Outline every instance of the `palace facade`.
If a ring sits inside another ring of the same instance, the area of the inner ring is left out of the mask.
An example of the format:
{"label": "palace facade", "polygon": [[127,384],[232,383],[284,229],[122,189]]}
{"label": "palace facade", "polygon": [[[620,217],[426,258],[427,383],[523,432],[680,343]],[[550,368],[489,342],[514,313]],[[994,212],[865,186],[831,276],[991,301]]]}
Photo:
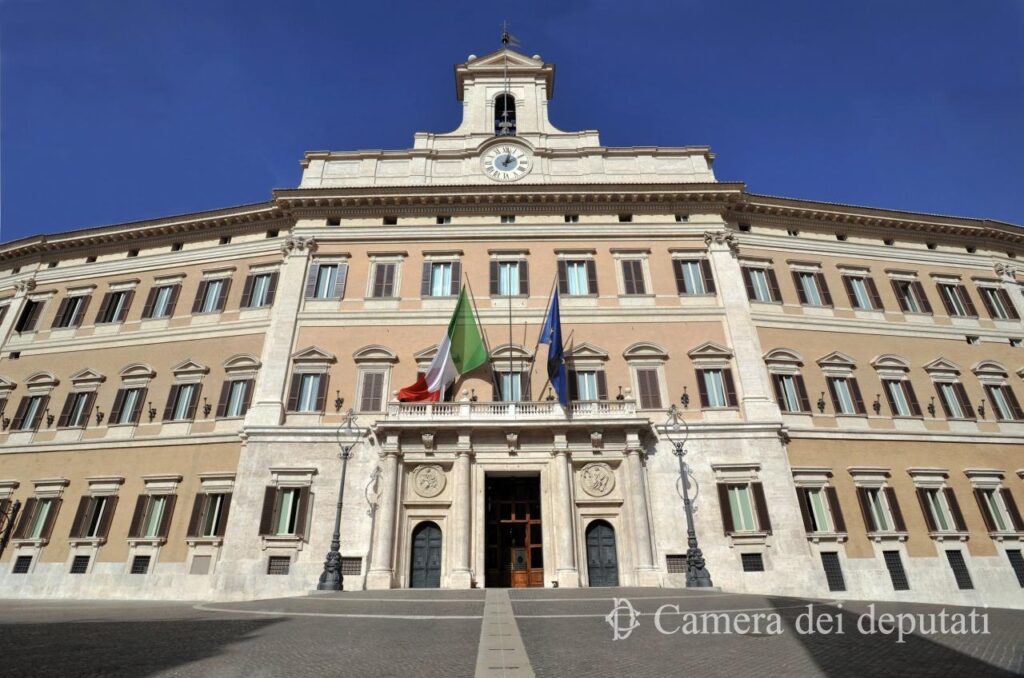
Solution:
{"label": "palace facade", "polygon": [[[299,187],[275,191],[265,203],[17,240],[0,246],[0,524],[7,540],[0,562],[0,597],[247,598],[305,594],[316,587],[330,543],[347,449],[340,530],[345,588],[540,586],[683,586],[687,548],[678,458],[666,422],[671,404],[682,414],[695,501],[695,528],[714,583],[725,590],[821,597],[1023,606],[1024,415],[1017,396],[1024,390],[1024,301],[1016,258],[1024,249],[1024,231],[1014,224],[765,196],[714,178],[712,151],[704,147],[602,147],[597,131],[563,132],[549,122],[554,66],[506,49],[454,68],[464,119],[453,132],[416,134],[412,149],[306,153]],[[469,285],[487,338],[492,364],[460,380],[443,403],[399,403],[395,398],[432,360],[462,286]],[[535,343],[553,286],[559,287],[572,401],[563,409],[546,385],[546,348]]]}

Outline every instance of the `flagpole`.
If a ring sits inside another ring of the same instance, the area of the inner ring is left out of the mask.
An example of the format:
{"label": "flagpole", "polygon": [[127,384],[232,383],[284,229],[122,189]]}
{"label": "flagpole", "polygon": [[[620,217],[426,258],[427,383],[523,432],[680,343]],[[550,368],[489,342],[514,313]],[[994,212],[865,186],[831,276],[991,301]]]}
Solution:
{"label": "flagpole", "polygon": [[[557,274],[553,281],[547,300],[547,302],[544,313],[542,317],[542,329],[546,321],[553,297],[555,286],[557,282]],[[538,337],[534,349],[533,354],[535,358],[540,343],[541,337],[539,332]]]}
{"label": "flagpole", "polygon": [[489,344],[488,338],[479,314],[471,284],[470,284],[468,274],[464,274],[466,287],[469,293],[470,299],[480,332],[483,339],[488,358],[488,363],[492,387],[496,391],[500,394],[501,388],[495,384],[495,377],[491,351]]}

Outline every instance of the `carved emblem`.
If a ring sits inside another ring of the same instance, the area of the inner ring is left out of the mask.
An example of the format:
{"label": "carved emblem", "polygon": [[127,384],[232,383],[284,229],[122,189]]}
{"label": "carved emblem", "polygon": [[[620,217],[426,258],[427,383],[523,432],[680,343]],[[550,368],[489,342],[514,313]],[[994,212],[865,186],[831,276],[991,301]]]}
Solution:
{"label": "carved emblem", "polygon": [[25,280],[15,283],[15,287],[16,291],[21,292],[30,292],[34,291],[37,285],[35,278],[29,278]]}
{"label": "carved emblem", "polygon": [[996,262],[994,265],[994,269],[997,275],[1012,278],[1016,276],[1016,267],[1011,264],[1005,264],[1001,262]]}
{"label": "carved emblem", "polygon": [[445,473],[442,468],[436,465],[421,465],[413,472],[413,486],[417,494],[425,498],[432,498],[437,496],[444,490],[446,483],[446,478]]}
{"label": "carved emblem", "polygon": [[731,251],[736,252],[739,244],[735,236],[731,231],[705,231],[704,236],[705,244],[710,247],[712,244],[723,245],[727,246]]}
{"label": "carved emblem", "polygon": [[317,251],[317,244],[314,238],[310,237],[307,238],[294,236],[289,236],[282,242],[281,247],[282,253],[287,255],[293,252],[300,253],[306,250],[311,253]]}
{"label": "carved emblem", "polygon": [[580,473],[580,483],[583,490],[588,494],[595,497],[602,497],[608,495],[614,487],[615,482],[614,474],[608,465],[604,463],[592,463],[583,467]]}

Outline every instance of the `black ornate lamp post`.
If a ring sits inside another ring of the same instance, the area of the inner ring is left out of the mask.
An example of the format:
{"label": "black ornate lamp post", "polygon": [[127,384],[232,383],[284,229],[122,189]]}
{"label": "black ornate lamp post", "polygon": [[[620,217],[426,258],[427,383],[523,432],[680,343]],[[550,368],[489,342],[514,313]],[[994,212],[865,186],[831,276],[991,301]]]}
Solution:
{"label": "black ornate lamp post", "polygon": [[693,522],[693,510],[690,498],[689,468],[684,458],[686,454],[684,446],[688,436],[688,423],[680,417],[677,407],[673,404],[669,411],[668,420],[664,428],[666,437],[673,445],[675,454],[679,462],[685,512],[687,523],[687,574],[686,583],[687,587],[713,587],[710,572],[706,569],[704,556],[698,544]]}
{"label": "black ornate lamp post", "polygon": [[350,457],[352,448],[365,431],[355,424],[355,413],[351,408],[347,413],[344,421],[337,431],[338,439],[341,450],[339,456],[342,461],[341,475],[334,530],[329,551],[326,557],[323,571],[320,577],[317,589],[323,591],[343,591],[343,576],[341,570],[340,537],[340,526],[347,469],[347,464]]}

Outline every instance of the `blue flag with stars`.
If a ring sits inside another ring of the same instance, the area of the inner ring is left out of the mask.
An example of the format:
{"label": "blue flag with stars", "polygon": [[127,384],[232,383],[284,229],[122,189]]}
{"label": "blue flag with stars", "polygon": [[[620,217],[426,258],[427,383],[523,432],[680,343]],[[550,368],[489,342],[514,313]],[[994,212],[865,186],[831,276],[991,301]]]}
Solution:
{"label": "blue flag with stars", "polygon": [[551,385],[557,394],[559,402],[564,406],[568,407],[569,395],[568,375],[564,357],[564,348],[561,329],[558,291],[556,287],[550,309],[540,333],[539,344],[548,344],[547,372]]}

